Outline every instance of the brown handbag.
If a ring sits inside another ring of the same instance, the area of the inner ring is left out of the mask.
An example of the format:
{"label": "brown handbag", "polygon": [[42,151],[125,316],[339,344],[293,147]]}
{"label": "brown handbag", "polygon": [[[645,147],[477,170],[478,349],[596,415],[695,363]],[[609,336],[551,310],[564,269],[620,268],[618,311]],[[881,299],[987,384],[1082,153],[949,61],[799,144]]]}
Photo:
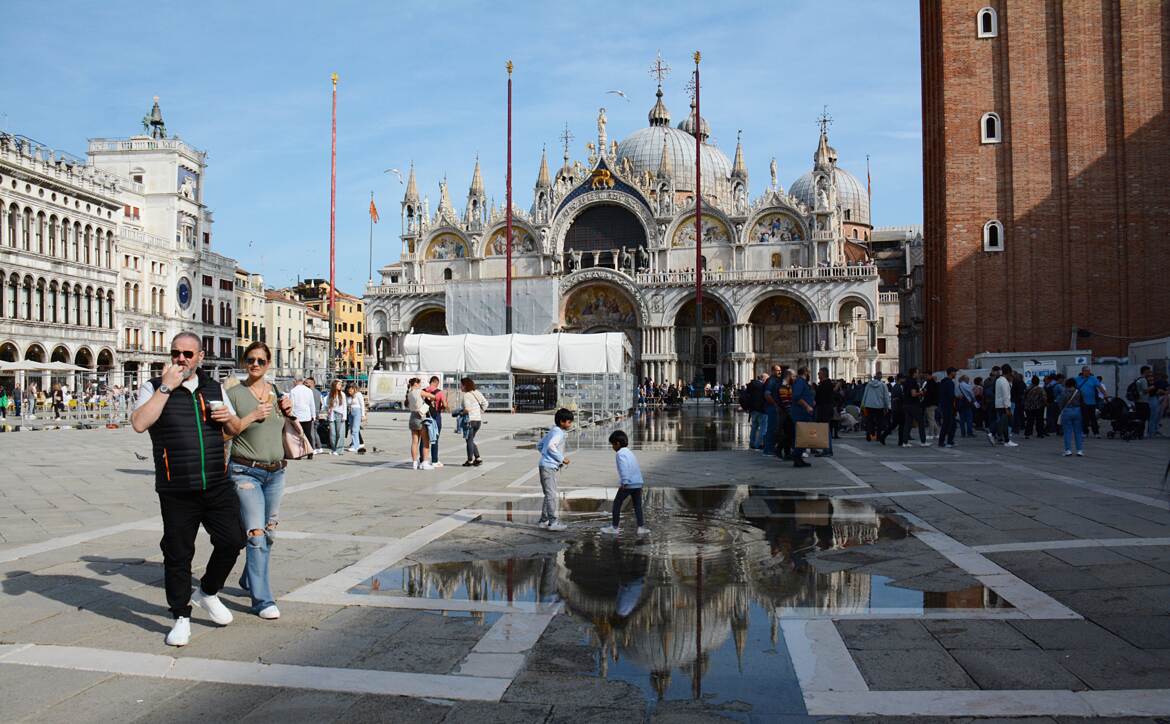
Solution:
{"label": "brown handbag", "polygon": [[285,459],[297,460],[310,456],[313,452],[313,447],[305,435],[301,426],[294,418],[285,417],[282,435]]}

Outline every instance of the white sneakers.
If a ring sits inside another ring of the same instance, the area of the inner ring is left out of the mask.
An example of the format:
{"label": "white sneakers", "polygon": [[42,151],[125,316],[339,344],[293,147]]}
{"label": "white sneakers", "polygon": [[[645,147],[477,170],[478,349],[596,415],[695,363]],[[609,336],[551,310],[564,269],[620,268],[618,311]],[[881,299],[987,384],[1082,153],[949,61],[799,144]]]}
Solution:
{"label": "white sneakers", "polygon": [[651,532],[649,528],[643,526],[637,528],[637,535],[642,536],[649,535]]}
{"label": "white sneakers", "polygon": [[434,465],[429,462],[422,462],[418,467],[422,470],[430,470],[434,469]]}
{"label": "white sneakers", "polygon": [[280,612],[277,606],[273,604],[261,609],[258,613],[258,615],[261,619],[270,620],[280,619]]}
{"label": "white sneakers", "polygon": [[920,447],[931,447],[931,443],[927,442],[920,442]]}
{"label": "white sneakers", "polygon": [[1076,453],[1077,456],[1081,457],[1085,456],[1084,455],[1083,451],[1079,450]]}
{"label": "white sneakers", "polygon": [[179,647],[187,645],[190,639],[190,619],[187,617],[179,617],[174,620],[173,627],[166,637],[165,642],[167,645]]}
{"label": "white sneakers", "polygon": [[567,529],[567,526],[563,523],[555,520],[548,523],[545,527],[547,530],[554,531],[563,531]]}
{"label": "white sneakers", "polygon": [[1067,457],[1072,455],[1073,454],[1071,450],[1066,449],[1063,454],[1063,456]]}
{"label": "white sneakers", "polygon": [[441,462],[436,462],[432,463],[433,468],[437,468],[436,469],[444,467],[444,464]]}
{"label": "white sneakers", "polygon": [[358,448],[351,446],[346,448],[345,449],[346,452],[358,452]]}
{"label": "white sneakers", "polygon": [[600,529],[600,533],[604,535],[613,535],[615,536],[619,534],[619,529],[611,525],[607,525]]}
{"label": "white sneakers", "polygon": [[1008,447],[1017,447],[1020,445],[1017,443],[1010,440],[1004,443],[1003,442],[1003,446]]}
{"label": "white sneakers", "polygon": [[197,585],[191,597],[191,601],[192,605],[198,606],[206,611],[214,623],[225,626],[233,622],[233,615],[219,599],[217,595],[208,595],[203,593]]}

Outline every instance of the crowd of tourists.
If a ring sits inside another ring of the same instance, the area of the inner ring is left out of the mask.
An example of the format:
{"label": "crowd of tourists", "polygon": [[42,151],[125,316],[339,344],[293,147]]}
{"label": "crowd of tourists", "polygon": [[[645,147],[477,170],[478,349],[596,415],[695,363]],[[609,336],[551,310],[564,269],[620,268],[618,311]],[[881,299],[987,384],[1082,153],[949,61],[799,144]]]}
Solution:
{"label": "crowd of tourists", "polygon": [[[1076,377],[1056,373],[1028,378],[1008,365],[994,366],[986,377],[961,375],[952,367],[940,376],[913,369],[884,379],[876,375],[866,383],[831,380],[825,367],[812,382],[806,368],[791,369],[775,364],[770,375],[763,374],[735,392],[739,404],[751,417],[750,447],[804,467],[810,454],[795,447],[797,421],[829,423],[828,447],[812,456],[832,456],[832,441],[843,429],[864,428],[866,440],[884,444],[895,432],[898,446],[911,448],[916,437],[920,446],[954,447],[956,438],[975,438],[978,431],[990,444],[1017,448],[1019,439],[1061,437],[1065,456],[1084,456],[1084,439],[1090,435],[1100,437],[1103,424],[1109,424],[1108,435],[1130,440],[1160,436],[1160,424],[1170,412],[1170,385],[1165,374],[1155,375],[1149,366],[1142,366],[1138,378],[1128,386],[1122,398],[1109,393],[1102,379],[1086,365]],[[712,396],[714,404],[725,404],[722,397]]]}

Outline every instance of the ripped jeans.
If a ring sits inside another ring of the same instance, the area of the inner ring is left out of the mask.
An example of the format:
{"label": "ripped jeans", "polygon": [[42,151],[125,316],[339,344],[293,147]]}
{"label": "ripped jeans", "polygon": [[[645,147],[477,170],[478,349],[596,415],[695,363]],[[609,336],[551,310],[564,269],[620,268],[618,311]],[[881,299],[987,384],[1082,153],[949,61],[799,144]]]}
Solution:
{"label": "ripped jeans", "polygon": [[247,539],[245,569],[240,582],[241,587],[249,591],[252,601],[252,611],[257,612],[275,603],[269,584],[269,554],[274,538],[274,530],[278,522],[279,508],[284,489],[285,470],[269,471],[239,464],[233,461],[230,465],[230,474],[236,489],[240,504],[241,521]]}

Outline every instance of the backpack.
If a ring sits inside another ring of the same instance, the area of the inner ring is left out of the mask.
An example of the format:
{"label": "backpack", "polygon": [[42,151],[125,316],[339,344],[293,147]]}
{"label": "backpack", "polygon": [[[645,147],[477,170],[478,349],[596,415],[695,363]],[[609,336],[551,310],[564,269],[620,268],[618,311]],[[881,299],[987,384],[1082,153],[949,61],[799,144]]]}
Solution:
{"label": "backpack", "polygon": [[753,411],[753,408],[751,392],[749,387],[745,386],[739,393],[738,399],[738,403],[745,412],[749,412]]}
{"label": "backpack", "polygon": [[1135,402],[1139,401],[1140,396],[1138,390],[1137,381],[1136,379],[1130,383],[1126,389],[1125,398],[1127,400]]}

